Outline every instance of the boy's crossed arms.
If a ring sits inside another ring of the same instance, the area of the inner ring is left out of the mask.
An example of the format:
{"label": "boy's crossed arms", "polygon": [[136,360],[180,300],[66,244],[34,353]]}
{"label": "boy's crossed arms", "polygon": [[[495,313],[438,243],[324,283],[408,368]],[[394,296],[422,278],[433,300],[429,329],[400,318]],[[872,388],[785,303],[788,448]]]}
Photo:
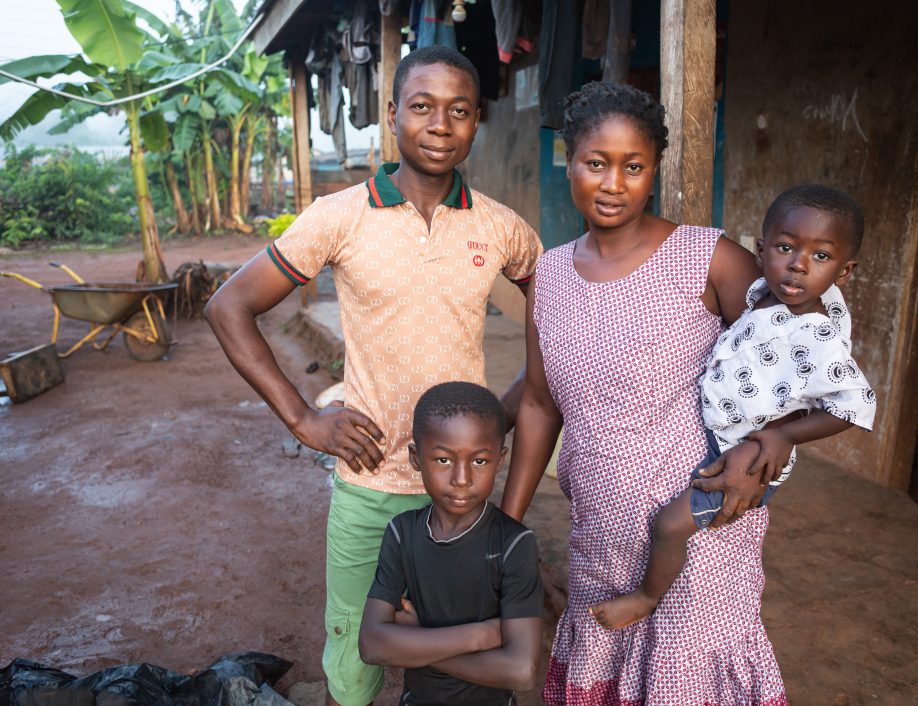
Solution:
{"label": "boy's crossed arms", "polygon": [[412,606],[407,600],[401,611],[383,600],[369,598],[364,612],[360,636],[360,656],[366,663],[407,668],[431,667],[461,680],[489,687],[527,691],[534,688],[537,676],[542,626],[541,618],[493,619],[445,627],[433,628],[422,627]]}
{"label": "boy's crossed arms", "polygon": [[513,690],[529,690],[535,687],[541,650],[543,591],[539,571],[537,545],[533,533],[486,501],[494,486],[494,477],[507,451],[502,442],[506,428],[502,405],[488,390],[472,383],[454,382],[435,386],[422,395],[414,412],[413,443],[409,445],[409,461],[421,474],[432,505],[398,515],[389,522],[382,541],[375,579],[370,589],[360,629],[359,648],[363,662],[406,668],[401,705],[499,706],[513,703]]}

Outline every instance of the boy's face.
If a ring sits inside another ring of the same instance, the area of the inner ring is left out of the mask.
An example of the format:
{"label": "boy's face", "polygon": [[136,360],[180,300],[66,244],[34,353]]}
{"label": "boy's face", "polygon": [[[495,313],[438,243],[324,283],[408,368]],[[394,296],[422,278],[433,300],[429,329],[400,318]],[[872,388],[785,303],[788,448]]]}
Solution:
{"label": "boy's face", "polygon": [[506,453],[506,448],[493,420],[481,418],[473,414],[461,414],[449,418],[432,420],[422,438],[409,445],[409,458],[412,466],[421,473],[424,484],[438,516],[451,524],[467,517],[470,525],[477,518],[493,489],[495,475]]}
{"label": "boy's face", "polygon": [[413,67],[402,85],[398,108],[392,101],[388,107],[388,125],[396,136],[402,160],[420,173],[435,176],[448,174],[467,157],[476,133],[480,116],[475,87],[471,77],[465,71],[443,64],[433,64]]}
{"label": "boy's face", "polygon": [[778,220],[757,244],[758,260],[772,294],[793,313],[798,315],[821,310],[821,295],[833,284],[840,286],[847,282],[857,263],[852,257],[847,225],[837,214],[811,207],[798,207]]}

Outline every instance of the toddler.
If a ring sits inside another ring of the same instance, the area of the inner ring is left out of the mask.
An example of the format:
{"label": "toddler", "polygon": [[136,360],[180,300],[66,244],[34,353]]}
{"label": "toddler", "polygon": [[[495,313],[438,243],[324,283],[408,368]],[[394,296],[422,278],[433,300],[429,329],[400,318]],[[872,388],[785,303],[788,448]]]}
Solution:
{"label": "toddler", "polygon": [[[758,444],[758,456],[749,473],[761,473],[761,483],[768,486],[759,506],[763,506],[791,471],[795,458],[795,445],[834,435],[854,425],[870,431],[875,413],[875,395],[850,354],[850,317],[839,288],[852,276],[863,233],[863,216],[856,202],[845,193],[820,185],[803,185],[784,192],[771,205],[763,223],[763,237],[757,243],[757,258],[765,274],[748,289],[746,311],[717,341],[701,382],[701,409],[706,429],[708,453],[691,475],[696,479],[728,449],[741,444]],[[686,542],[696,530],[706,528],[724,505],[724,494],[690,488],[660,510],[654,521],[653,541],[647,572],[641,584],[632,592],[595,605],[588,610],[605,628],[620,629],[648,616],[682,570],[686,557]]]}

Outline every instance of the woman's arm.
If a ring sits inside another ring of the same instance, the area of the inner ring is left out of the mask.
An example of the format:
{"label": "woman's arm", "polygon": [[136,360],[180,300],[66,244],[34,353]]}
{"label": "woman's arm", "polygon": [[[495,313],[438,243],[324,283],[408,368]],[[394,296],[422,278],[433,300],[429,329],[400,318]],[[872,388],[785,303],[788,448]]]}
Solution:
{"label": "woman's arm", "polygon": [[[749,286],[762,274],[754,256],[746,249],[725,237],[721,237],[716,244],[709,269],[707,286],[701,298],[702,302],[710,312],[720,316],[726,325],[730,325],[737,320],[745,309],[745,297]],[[747,475],[759,452],[759,445],[751,441],[727,450],[715,463],[702,471],[702,475],[719,475],[694,481],[692,485],[706,491],[721,490],[725,492],[725,503],[710,526],[714,527],[741,516],[748,509],[757,505],[765,491],[756,480]]]}
{"label": "woman's arm", "polygon": [[501,509],[516,520],[521,521],[532,499],[554,449],[562,423],[562,418],[549,391],[533,315],[534,300],[536,287],[533,280],[527,295],[526,322],[526,358],[525,381],[516,422],[510,465],[503,495]]}
{"label": "woman's arm", "polygon": [[710,312],[721,317],[727,326],[733,324],[740,316],[746,308],[745,297],[750,285],[761,275],[761,271],[752,253],[726,237],[721,237],[716,244],[709,269],[707,286],[701,299]]}
{"label": "woman's arm", "polygon": [[542,632],[542,621],[540,617],[501,620],[502,645],[495,649],[464,654],[436,662],[432,666],[459,679],[486,686],[527,691],[534,688],[538,673]]}
{"label": "woman's arm", "polygon": [[429,628],[397,623],[395,619],[396,608],[384,600],[368,598],[362,619],[358,643],[361,658],[365,663],[406,668],[422,667],[458,656],[496,648],[501,645],[501,621],[497,618],[487,621],[440,628]]}

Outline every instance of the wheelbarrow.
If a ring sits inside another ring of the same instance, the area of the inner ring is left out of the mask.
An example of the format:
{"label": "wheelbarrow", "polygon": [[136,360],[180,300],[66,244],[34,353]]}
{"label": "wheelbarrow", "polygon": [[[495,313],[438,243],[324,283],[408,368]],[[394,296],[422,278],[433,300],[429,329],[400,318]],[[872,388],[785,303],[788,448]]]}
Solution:
{"label": "wheelbarrow", "polygon": [[[56,344],[61,316],[91,323],[89,332],[68,350],[58,355],[65,359],[89,341],[96,350],[104,350],[119,333],[123,334],[125,346],[132,358],[142,361],[151,361],[163,358],[172,343],[170,330],[159,294],[177,288],[177,283],[153,284],[131,283],[87,283],[67,266],[53,262],[49,264],[62,270],[75,280],[76,284],[46,287],[22,275],[11,272],[0,272],[0,276],[9,277],[49,293],[52,299],[54,316],[51,342]],[[96,341],[97,337],[110,326],[111,330],[103,341]]]}

